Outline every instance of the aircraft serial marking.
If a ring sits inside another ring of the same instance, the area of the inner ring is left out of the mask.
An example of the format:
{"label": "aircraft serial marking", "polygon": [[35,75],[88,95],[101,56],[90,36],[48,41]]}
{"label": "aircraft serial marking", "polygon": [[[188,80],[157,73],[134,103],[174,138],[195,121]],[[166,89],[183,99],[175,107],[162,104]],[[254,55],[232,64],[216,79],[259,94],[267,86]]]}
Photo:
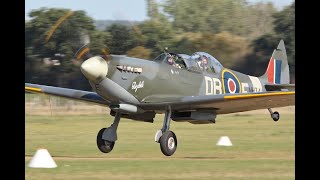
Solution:
{"label": "aircraft serial marking", "polygon": [[208,76],[203,76],[205,77],[206,87],[206,95],[221,94],[222,94],[221,81],[217,78],[212,78]]}

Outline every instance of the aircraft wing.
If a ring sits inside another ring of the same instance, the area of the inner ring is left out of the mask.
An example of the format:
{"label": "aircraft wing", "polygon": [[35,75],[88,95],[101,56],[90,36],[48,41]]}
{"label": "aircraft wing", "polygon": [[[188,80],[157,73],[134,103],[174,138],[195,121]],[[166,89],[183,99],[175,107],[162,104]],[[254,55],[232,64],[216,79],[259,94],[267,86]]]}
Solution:
{"label": "aircraft wing", "polygon": [[29,83],[25,83],[25,90],[26,92],[46,94],[56,96],[77,100],[94,103],[99,105],[108,106],[109,102],[105,100],[100,96],[97,93],[93,92],[79,90],[64,88],[49,86],[34,84]]}
{"label": "aircraft wing", "polygon": [[169,104],[173,110],[182,111],[189,111],[203,109],[210,109],[215,110],[217,114],[222,114],[238,112],[278,107],[294,105],[295,103],[295,91],[273,91],[271,92],[244,93],[234,94],[206,95],[207,96],[190,96],[174,98],[168,99],[164,101],[159,98],[154,98],[156,99],[149,98],[148,101],[140,105],[140,107],[147,110],[150,109],[164,109]]}
{"label": "aircraft wing", "polygon": [[[222,114],[246,111],[286,106],[295,105],[295,91],[270,91],[268,92],[247,93],[231,94],[210,95],[202,96],[169,97],[166,98],[162,97],[153,97],[147,98],[142,102],[138,106],[145,110],[165,110],[169,104],[173,110],[180,111],[192,111],[202,109],[215,110],[217,114]],[[85,91],[65,88],[41,85],[35,84],[25,83],[25,92],[38,93],[56,96],[98,104],[98,105],[109,106],[110,103],[94,92]]]}

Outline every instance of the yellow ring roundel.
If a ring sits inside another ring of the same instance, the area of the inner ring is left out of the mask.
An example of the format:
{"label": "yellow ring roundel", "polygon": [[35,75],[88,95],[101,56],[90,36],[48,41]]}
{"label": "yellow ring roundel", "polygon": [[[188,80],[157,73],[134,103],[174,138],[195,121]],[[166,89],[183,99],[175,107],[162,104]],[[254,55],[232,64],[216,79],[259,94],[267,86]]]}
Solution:
{"label": "yellow ring roundel", "polygon": [[222,72],[223,89],[224,93],[232,93],[230,94],[238,93],[242,92],[242,89],[241,84],[239,80],[236,76],[235,74],[230,71],[226,69],[225,68]]}

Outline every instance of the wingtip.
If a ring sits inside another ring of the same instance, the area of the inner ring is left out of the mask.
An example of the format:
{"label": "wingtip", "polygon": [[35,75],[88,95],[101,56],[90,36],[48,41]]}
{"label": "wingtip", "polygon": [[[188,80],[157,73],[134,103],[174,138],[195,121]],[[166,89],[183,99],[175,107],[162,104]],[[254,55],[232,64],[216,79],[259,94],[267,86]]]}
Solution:
{"label": "wingtip", "polygon": [[25,91],[30,92],[41,92],[43,91],[39,88],[32,87],[26,86],[25,87]]}

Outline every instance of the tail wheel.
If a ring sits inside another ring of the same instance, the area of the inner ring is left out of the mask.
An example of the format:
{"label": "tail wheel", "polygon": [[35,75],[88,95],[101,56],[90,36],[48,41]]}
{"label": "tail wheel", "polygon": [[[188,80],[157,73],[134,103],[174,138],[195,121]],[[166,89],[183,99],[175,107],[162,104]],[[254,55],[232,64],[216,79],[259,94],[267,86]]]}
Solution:
{"label": "tail wheel", "polygon": [[104,153],[108,153],[111,152],[115,144],[115,142],[110,142],[103,139],[102,140],[102,135],[106,128],[103,128],[98,132],[97,137],[97,146],[100,151]]}
{"label": "tail wheel", "polygon": [[274,121],[278,121],[280,118],[280,114],[276,111],[274,112],[273,112],[271,116]]}
{"label": "tail wheel", "polygon": [[167,131],[161,136],[160,141],[160,146],[161,150],[164,155],[169,156],[173,155],[176,150],[177,146],[177,139],[175,134],[171,131]]}

